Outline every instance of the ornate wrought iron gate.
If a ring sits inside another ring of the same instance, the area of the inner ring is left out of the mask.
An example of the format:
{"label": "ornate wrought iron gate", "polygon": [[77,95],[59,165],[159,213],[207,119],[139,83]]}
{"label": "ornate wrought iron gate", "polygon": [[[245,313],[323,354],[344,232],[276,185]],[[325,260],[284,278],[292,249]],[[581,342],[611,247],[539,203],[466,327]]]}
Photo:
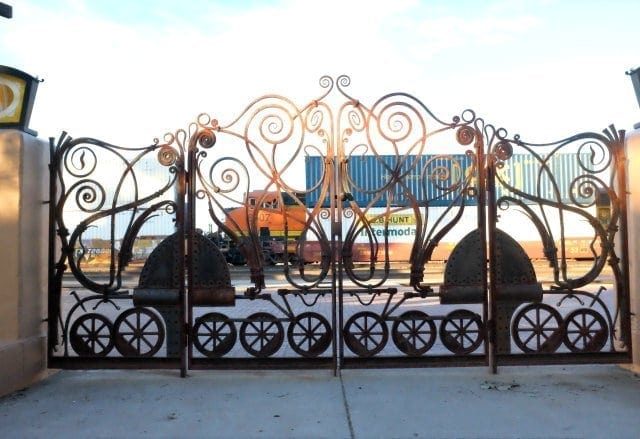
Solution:
{"label": "ornate wrought iron gate", "polygon": [[[183,374],[191,368],[325,367],[329,368],[472,364],[488,364],[494,372],[498,364],[625,362],[630,359],[628,261],[626,220],[624,132],[583,133],[549,144],[532,144],[499,129],[467,110],[447,121],[438,118],[421,101],[405,93],[387,94],[368,107],[348,94],[349,77],[321,78],[322,95],[301,108],[285,97],[270,94],[256,100],[227,125],[202,114],[197,121],[143,148],[125,148],[89,138],[73,139],[64,134],[51,147],[51,181],[49,269],[49,363],[51,367],[180,368]],[[530,260],[536,243],[549,268]],[[587,240],[580,253],[570,247]]]}

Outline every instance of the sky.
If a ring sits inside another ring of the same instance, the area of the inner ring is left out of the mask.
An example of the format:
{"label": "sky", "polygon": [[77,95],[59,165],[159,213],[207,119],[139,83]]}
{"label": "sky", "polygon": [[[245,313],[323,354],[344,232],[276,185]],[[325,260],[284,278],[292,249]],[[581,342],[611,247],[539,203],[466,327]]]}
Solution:
{"label": "sky", "polygon": [[640,1],[545,0],[429,1],[408,0],[238,1],[201,0],[179,1],[154,0],[130,1],[108,0],[6,0],[13,8],[13,19],[0,19],[0,62],[45,79],[39,88],[31,124],[41,137],[57,137],[63,129],[75,137],[88,136],[125,146],[142,146],[170,131],[185,127],[204,111],[224,122],[233,120],[252,99],[271,92],[286,95],[301,105],[322,94],[317,81],[323,74],[351,76],[351,95],[370,105],[383,94],[402,90],[419,98],[437,115],[446,120],[470,107],[487,120],[533,142],[552,141],[582,131],[600,131],[612,123],[629,131],[640,118],[640,111],[626,70],[640,66]]}

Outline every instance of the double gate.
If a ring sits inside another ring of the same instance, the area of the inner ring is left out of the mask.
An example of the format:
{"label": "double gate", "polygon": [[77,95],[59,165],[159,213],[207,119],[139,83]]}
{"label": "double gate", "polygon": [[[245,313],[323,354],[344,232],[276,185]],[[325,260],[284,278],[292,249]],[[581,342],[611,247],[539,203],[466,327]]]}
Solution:
{"label": "double gate", "polygon": [[369,107],[348,94],[349,77],[320,78],[321,96],[300,107],[283,96],[267,95],[252,102],[227,125],[202,114],[197,121],[142,148],[121,147],[90,138],[69,138],[65,133],[51,145],[49,279],[49,366],[67,368],[179,368],[184,375],[189,368],[327,368],[448,365],[488,365],[494,373],[499,364],[627,362],[630,357],[628,258],[626,221],[624,132],[582,133],[550,144],[531,144],[490,124],[468,109],[448,120],[440,119],[417,98],[401,92],[384,96]]}

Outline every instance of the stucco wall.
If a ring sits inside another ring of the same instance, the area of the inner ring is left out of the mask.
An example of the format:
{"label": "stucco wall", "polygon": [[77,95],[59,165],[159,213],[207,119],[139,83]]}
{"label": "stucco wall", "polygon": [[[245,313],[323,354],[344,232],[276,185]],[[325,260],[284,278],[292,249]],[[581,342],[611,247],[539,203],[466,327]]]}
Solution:
{"label": "stucco wall", "polygon": [[630,300],[632,341],[634,366],[640,370],[640,246],[639,242],[640,238],[640,130],[635,130],[628,133],[626,143],[628,163],[627,173],[628,177],[629,202],[628,206],[629,232],[630,284],[631,299]]}
{"label": "stucco wall", "polygon": [[47,205],[42,203],[48,198],[48,143],[16,130],[0,130],[0,395],[27,386],[44,373],[46,364],[46,326],[43,321],[47,314],[46,303],[47,230]]}

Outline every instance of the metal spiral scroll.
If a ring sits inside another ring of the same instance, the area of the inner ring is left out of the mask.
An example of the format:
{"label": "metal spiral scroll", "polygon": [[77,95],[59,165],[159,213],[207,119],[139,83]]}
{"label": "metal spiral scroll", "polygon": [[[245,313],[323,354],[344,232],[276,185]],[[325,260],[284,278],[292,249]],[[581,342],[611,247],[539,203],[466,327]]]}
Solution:
{"label": "metal spiral scroll", "polygon": [[[541,242],[546,243],[545,253],[554,270],[554,282],[559,287],[567,289],[581,288],[593,282],[602,271],[608,259],[615,272],[621,271],[613,248],[620,215],[620,204],[614,186],[616,166],[612,166],[620,140],[619,134],[612,128],[603,134],[584,133],[554,143],[544,144],[525,143],[519,136],[509,139],[505,135],[496,141],[492,149],[497,164],[496,183],[508,194],[497,200],[499,208],[505,210],[513,206],[520,207],[540,233]],[[566,218],[570,215],[581,219],[593,229],[593,239],[590,251],[593,256],[593,262],[582,274],[569,276],[564,268],[567,262],[565,236],[571,236],[571,230],[567,227]],[[534,177],[535,184],[522,187],[508,181],[500,171],[502,167],[509,164],[515,146],[526,153],[535,162],[538,170]],[[562,173],[554,172],[554,160],[561,153],[572,158],[578,174],[570,180]],[[611,215],[607,225],[589,210],[597,204],[599,194],[606,194]],[[551,222],[552,212],[558,219],[556,223]],[[536,207],[537,211],[523,204],[526,202]],[[550,192],[543,192],[543,187],[551,188]],[[559,248],[554,244],[559,241]]]}
{"label": "metal spiral scroll", "polygon": [[[469,355],[481,349],[489,326],[477,312],[461,308],[444,315],[430,315],[415,309],[399,308],[407,298],[422,300],[437,295],[424,280],[425,267],[438,245],[459,222],[471,203],[489,211],[517,209],[536,227],[553,270],[553,285],[546,295],[512,310],[511,340],[524,354],[552,354],[563,345],[573,353],[601,352],[608,345],[614,352],[619,306],[614,318],[598,295],[577,290],[595,280],[608,260],[614,272],[619,303],[623,302],[625,273],[613,246],[624,212],[615,183],[621,159],[622,134],[611,128],[603,133],[583,133],[551,144],[531,144],[490,124],[468,109],[448,119],[440,119],[420,100],[406,93],[389,93],[368,106],[352,96],[349,76],[320,77],[318,97],[301,106],[281,95],[265,95],[248,104],[235,119],[222,123],[207,114],[142,148],[124,148],[88,138],[72,139],[64,135],[53,148],[52,171],[58,190],[54,205],[56,234],[62,249],[56,265],[52,260],[52,319],[59,318],[65,357],[155,357],[175,333],[168,311],[132,305],[135,294],[122,290],[122,275],[141,230],[157,214],[173,215],[184,237],[193,238],[193,229],[183,225],[195,220],[196,199],[206,203],[211,220],[234,241],[246,257],[254,286],[233,299],[268,300],[284,317],[258,311],[240,319],[211,311],[197,317],[188,335],[198,353],[216,360],[233,352],[237,343],[252,357],[267,358],[278,353],[287,337],[288,345],[299,357],[320,358],[332,344],[339,363],[343,343],[334,337],[339,331],[347,349],[360,357],[373,357],[385,350],[390,337],[398,351],[409,357],[425,357],[437,341],[454,355]],[[284,243],[295,242],[293,255],[285,248],[284,280],[292,287],[277,290],[283,304],[272,299],[276,294],[265,293],[264,258],[258,213],[282,215]],[[409,210],[416,220],[409,283],[402,299],[395,288],[381,288],[391,277],[389,228],[394,214]],[[582,219],[593,228],[592,266],[579,276],[567,273],[566,220],[571,215]],[[87,230],[107,221],[111,226],[108,281],[98,283],[85,274],[83,262],[87,249]],[[527,152],[538,168],[534,187],[520,187],[505,177],[505,171],[521,151]],[[62,278],[67,268],[90,294],[79,299],[63,317],[61,310]],[[386,174],[370,188],[358,182],[351,171],[366,158],[371,158]],[[552,294],[575,299],[581,295],[593,301],[563,315],[545,301]],[[331,293],[332,321],[312,310],[296,314],[285,298],[289,295],[311,309]],[[553,168],[554,156],[569,152],[580,174],[567,182]],[[321,171],[315,181],[303,181],[293,170],[307,156],[319,159]],[[167,177],[150,185],[142,181],[140,167],[147,159],[160,166]],[[346,318],[341,295],[339,302],[335,292],[351,294],[363,308]],[[314,268],[305,268],[305,251],[309,242],[318,243],[320,255]],[[254,206],[249,203],[250,191],[277,194],[275,204],[257,196]],[[356,266],[356,251],[366,246],[370,256],[366,264]],[[603,201],[610,210],[606,220],[592,213]],[[303,220],[287,213],[284,203],[304,210]],[[66,213],[73,205],[83,218],[73,225]],[[388,296],[383,312],[372,312],[383,293]],[[126,222],[124,236],[116,236],[116,221]],[[121,173],[98,173],[103,162]],[[118,311],[112,318],[102,307],[110,306]],[[378,235],[372,224],[381,223],[385,232]],[[134,194],[132,202],[121,198],[124,191]],[[500,197],[486,186],[496,184]],[[319,195],[311,206],[308,201],[312,193]],[[232,214],[232,208],[243,208],[240,216]],[[444,208],[434,217],[434,204]],[[176,304],[175,313],[186,311]],[[493,223],[487,233],[497,232]],[[414,191],[413,179],[421,183]],[[557,216],[559,227],[550,223]],[[58,340],[54,330],[49,339]]]}
{"label": "metal spiral scroll", "polygon": [[[434,250],[441,240],[457,223],[464,213],[466,204],[470,198],[474,197],[472,190],[476,189],[472,184],[477,175],[476,155],[471,151],[467,151],[466,156],[470,164],[463,174],[462,169],[466,168],[456,159],[451,156],[437,156],[427,161],[421,171],[424,193],[427,193],[426,182],[431,181],[435,189],[434,196],[425,200],[423,209],[413,209],[419,212],[421,216],[417,226],[417,230],[412,261],[412,274],[411,283],[416,291],[428,291],[428,287],[424,288],[421,285],[425,263],[430,261]],[[433,225],[429,226],[429,205],[437,200],[450,195],[452,200],[448,205],[441,216],[433,220]],[[472,142],[475,136],[475,132],[467,126],[461,126],[456,133],[456,139],[463,145]],[[452,219],[447,221],[443,218],[451,211],[456,212]]]}
{"label": "metal spiral scroll", "polygon": [[[311,274],[302,267],[285,266],[285,275],[290,284],[301,289],[314,287],[327,278],[330,266],[330,238],[322,226],[323,205],[328,198],[331,175],[329,169],[309,188],[300,187],[300,181],[290,177],[293,164],[307,155],[317,155],[325,159],[334,155],[332,148],[333,116],[331,108],[321,100],[333,89],[335,82],[329,77],[322,77],[319,84],[326,90],[321,97],[299,108],[289,99],[276,95],[266,95],[250,103],[238,117],[224,126],[208,116],[202,116],[192,124],[186,141],[195,152],[198,187],[198,197],[207,200],[212,219],[218,227],[233,239],[247,258],[251,271],[257,274],[256,281],[260,278],[264,263],[259,235],[258,218],[258,209],[249,209],[247,195],[251,189],[277,193],[279,198],[278,207],[260,209],[263,212],[281,215],[285,222],[285,232],[291,228],[293,219],[286,214],[282,194],[286,194],[298,207],[307,211],[300,238],[296,242],[296,260],[304,261],[305,241],[310,240],[319,242],[322,255],[319,274]],[[235,142],[237,146],[242,145],[248,161],[226,155],[226,149]],[[304,200],[305,195],[317,190],[321,193],[316,206],[307,206]],[[231,207],[245,208],[247,214],[241,218],[233,217],[228,213]],[[261,206],[263,200],[257,198],[255,206]],[[344,80],[339,80],[340,87],[345,84]],[[262,287],[256,283],[256,292]]]}
{"label": "metal spiral scroll", "polygon": [[[452,157],[445,154],[436,157],[425,164],[421,164],[421,157],[428,153],[428,146],[448,132],[454,133],[458,144],[465,146],[471,144],[476,137],[475,113],[468,110],[446,122],[436,117],[421,101],[406,93],[394,93],[382,97],[369,109],[358,101],[353,100],[344,105],[339,115],[340,151],[344,181],[343,191],[349,195],[349,208],[355,215],[343,239],[343,257],[345,261],[345,271],[351,280],[361,287],[373,288],[381,285],[388,279],[388,220],[394,212],[411,209],[416,219],[416,235],[411,260],[417,280],[411,282],[418,289],[420,273],[438,242],[457,221],[459,216],[448,223],[437,217],[429,226],[429,205],[436,199],[451,193],[457,194],[450,204],[450,209],[464,206],[465,197],[473,176],[474,172],[453,174],[444,164],[435,165],[436,161],[447,161],[462,168]],[[356,166],[366,153],[375,158],[388,177],[374,188],[364,189],[350,176],[350,166]],[[353,250],[357,237],[363,237],[368,243],[370,255],[368,272],[356,272],[351,261]],[[385,196],[387,200],[387,209],[378,219],[384,224],[384,236],[380,239],[373,235],[368,216],[371,208]],[[433,183],[438,193],[434,199],[420,199],[413,193],[409,179],[414,175],[419,175],[422,180],[424,193],[428,182]],[[362,205],[357,202],[358,195],[367,195],[373,198],[369,205]],[[381,159],[385,152],[394,158],[391,162]],[[400,193],[405,202],[393,198]],[[375,267],[379,262],[385,262],[383,268]]]}
{"label": "metal spiral scroll", "polygon": [[[173,213],[172,203],[160,200],[163,195],[167,194],[176,181],[176,169],[171,167],[164,181],[158,181],[155,185],[141,184],[141,164],[146,161],[154,161],[156,150],[163,159],[171,154],[157,144],[139,148],[130,148],[118,146],[90,138],[73,139],[63,134],[53,149],[52,162],[52,173],[55,177],[59,195],[55,201],[54,216],[62,251],[58,266],[68,265],[75,278],[88,290],[104,294],[116,293],[121,287],[121,273],[131,257],[131,247],[140,230],[153,215],[162,212]],[[109,256],[111,261],[108,280],[104,282],[96,281],[86,274],[82,265],[86,253],[85,232],[98,224],[105,222],[110,226],[111,231],[107,239]],[[125,224],[123,236],[115,236],[115,223]],[[110,164],[110,173],[99,172],[99,165],[104,162]],[[132,194],[132,200],[122,200],[123,193]],[[122,238],[122,248],[116,249],[117,238]],[[176,160],[170,160],[164,164],[172,166]],[[74,217],[70,217],[71,211],[79,212]],[[117,174],[118,166],[122,173]]]}
{"label": "metal spiral scroll", "polygon": [[[207,115],[202,115],[186,129],[166,136],[160,155],[163,163],[174,163],[174,151],[197,150],[198,198],[207,198],[213,220],[219,228],[232,237],[245,254],[253,273],[261,273],[264,260],[256,255],[261,253],[257,220],[257,209],[240,223],[227,214],[229,207],[247,207],[248,200],[243,197],[251,188],[286,194],[307,210],[307,218],[296,248],[296,260],[303,261],[306,240],[319,241],[322,254],[320,275],[313,276],[299,267],[285,268],[285,275],[289,283],[298,288],[309,288],[317,285],[328,276],[330,257],[330,237],[322,226],[323,204],[328,203],[329,189],[334,177],[331,167],[326,167],[320,178],[303,189],[287,177],[293,163],[308,154],[318,155],[327,163],[335,157],[339,160],[344,183],[342,190],[355,219],[344,236],[345,264],[347,275],[360,286],[372,287],[384,283],[388,275],[388,267],[380,274],[374,265],[378,262],[388,262],[388,241],[380,242],[369,232],[367,215],[370,206],[359,206],[348,194],[368,192],[349,177],[348,166],[361,153],[373,154],[390,177],[372,192],[392,198],[394,193],[402,193],[408,200],[404,208],[411,208],[419,219],[419,241],[414,252],[423,263],[431,241],[439,236],[434,230],[426,231],[428,201],[416,200],[406,179],[416,172],[437,180],[437,188],[443,192],[458,191],[462,194],[470,180],[466,176],[449,174],[443,167],[418,170],[418,157],[426,153],[427,144],[431,137],[447,131],[454,132],[460,145],[469,145],[476,136],[473,126],[475,114],[468,109],[447,122],[437,117],[418,99],[405,93],[395,93],[383,96],[370,109],[348,94],[351,79],[343,74],[336,79],[324,75],[319,82],[324,93],[300,108],[287,98],[279,95],[266,95],[253,101],[231,123],[223,124]],[[349,262],[350,250],[359,234],[364,234],[369,243],[371,257],[369,274],[354,273]],[[225,148],[234,140],[243,145],[249,162],[224,155]],[[346,100],[335,115],[325,98],[334,90]],[[313,190],[320,192],[316,206],[307,206],[297,196],[310,194]],[[391,150],[396,159],[390,164],[380,161],[383,150]],[[273,210],[289,221],[281,202],[280,210]],[[448,225],[438,224],[439,231]],[[393,213],[392,209],[387,209],[387,217]]]}

